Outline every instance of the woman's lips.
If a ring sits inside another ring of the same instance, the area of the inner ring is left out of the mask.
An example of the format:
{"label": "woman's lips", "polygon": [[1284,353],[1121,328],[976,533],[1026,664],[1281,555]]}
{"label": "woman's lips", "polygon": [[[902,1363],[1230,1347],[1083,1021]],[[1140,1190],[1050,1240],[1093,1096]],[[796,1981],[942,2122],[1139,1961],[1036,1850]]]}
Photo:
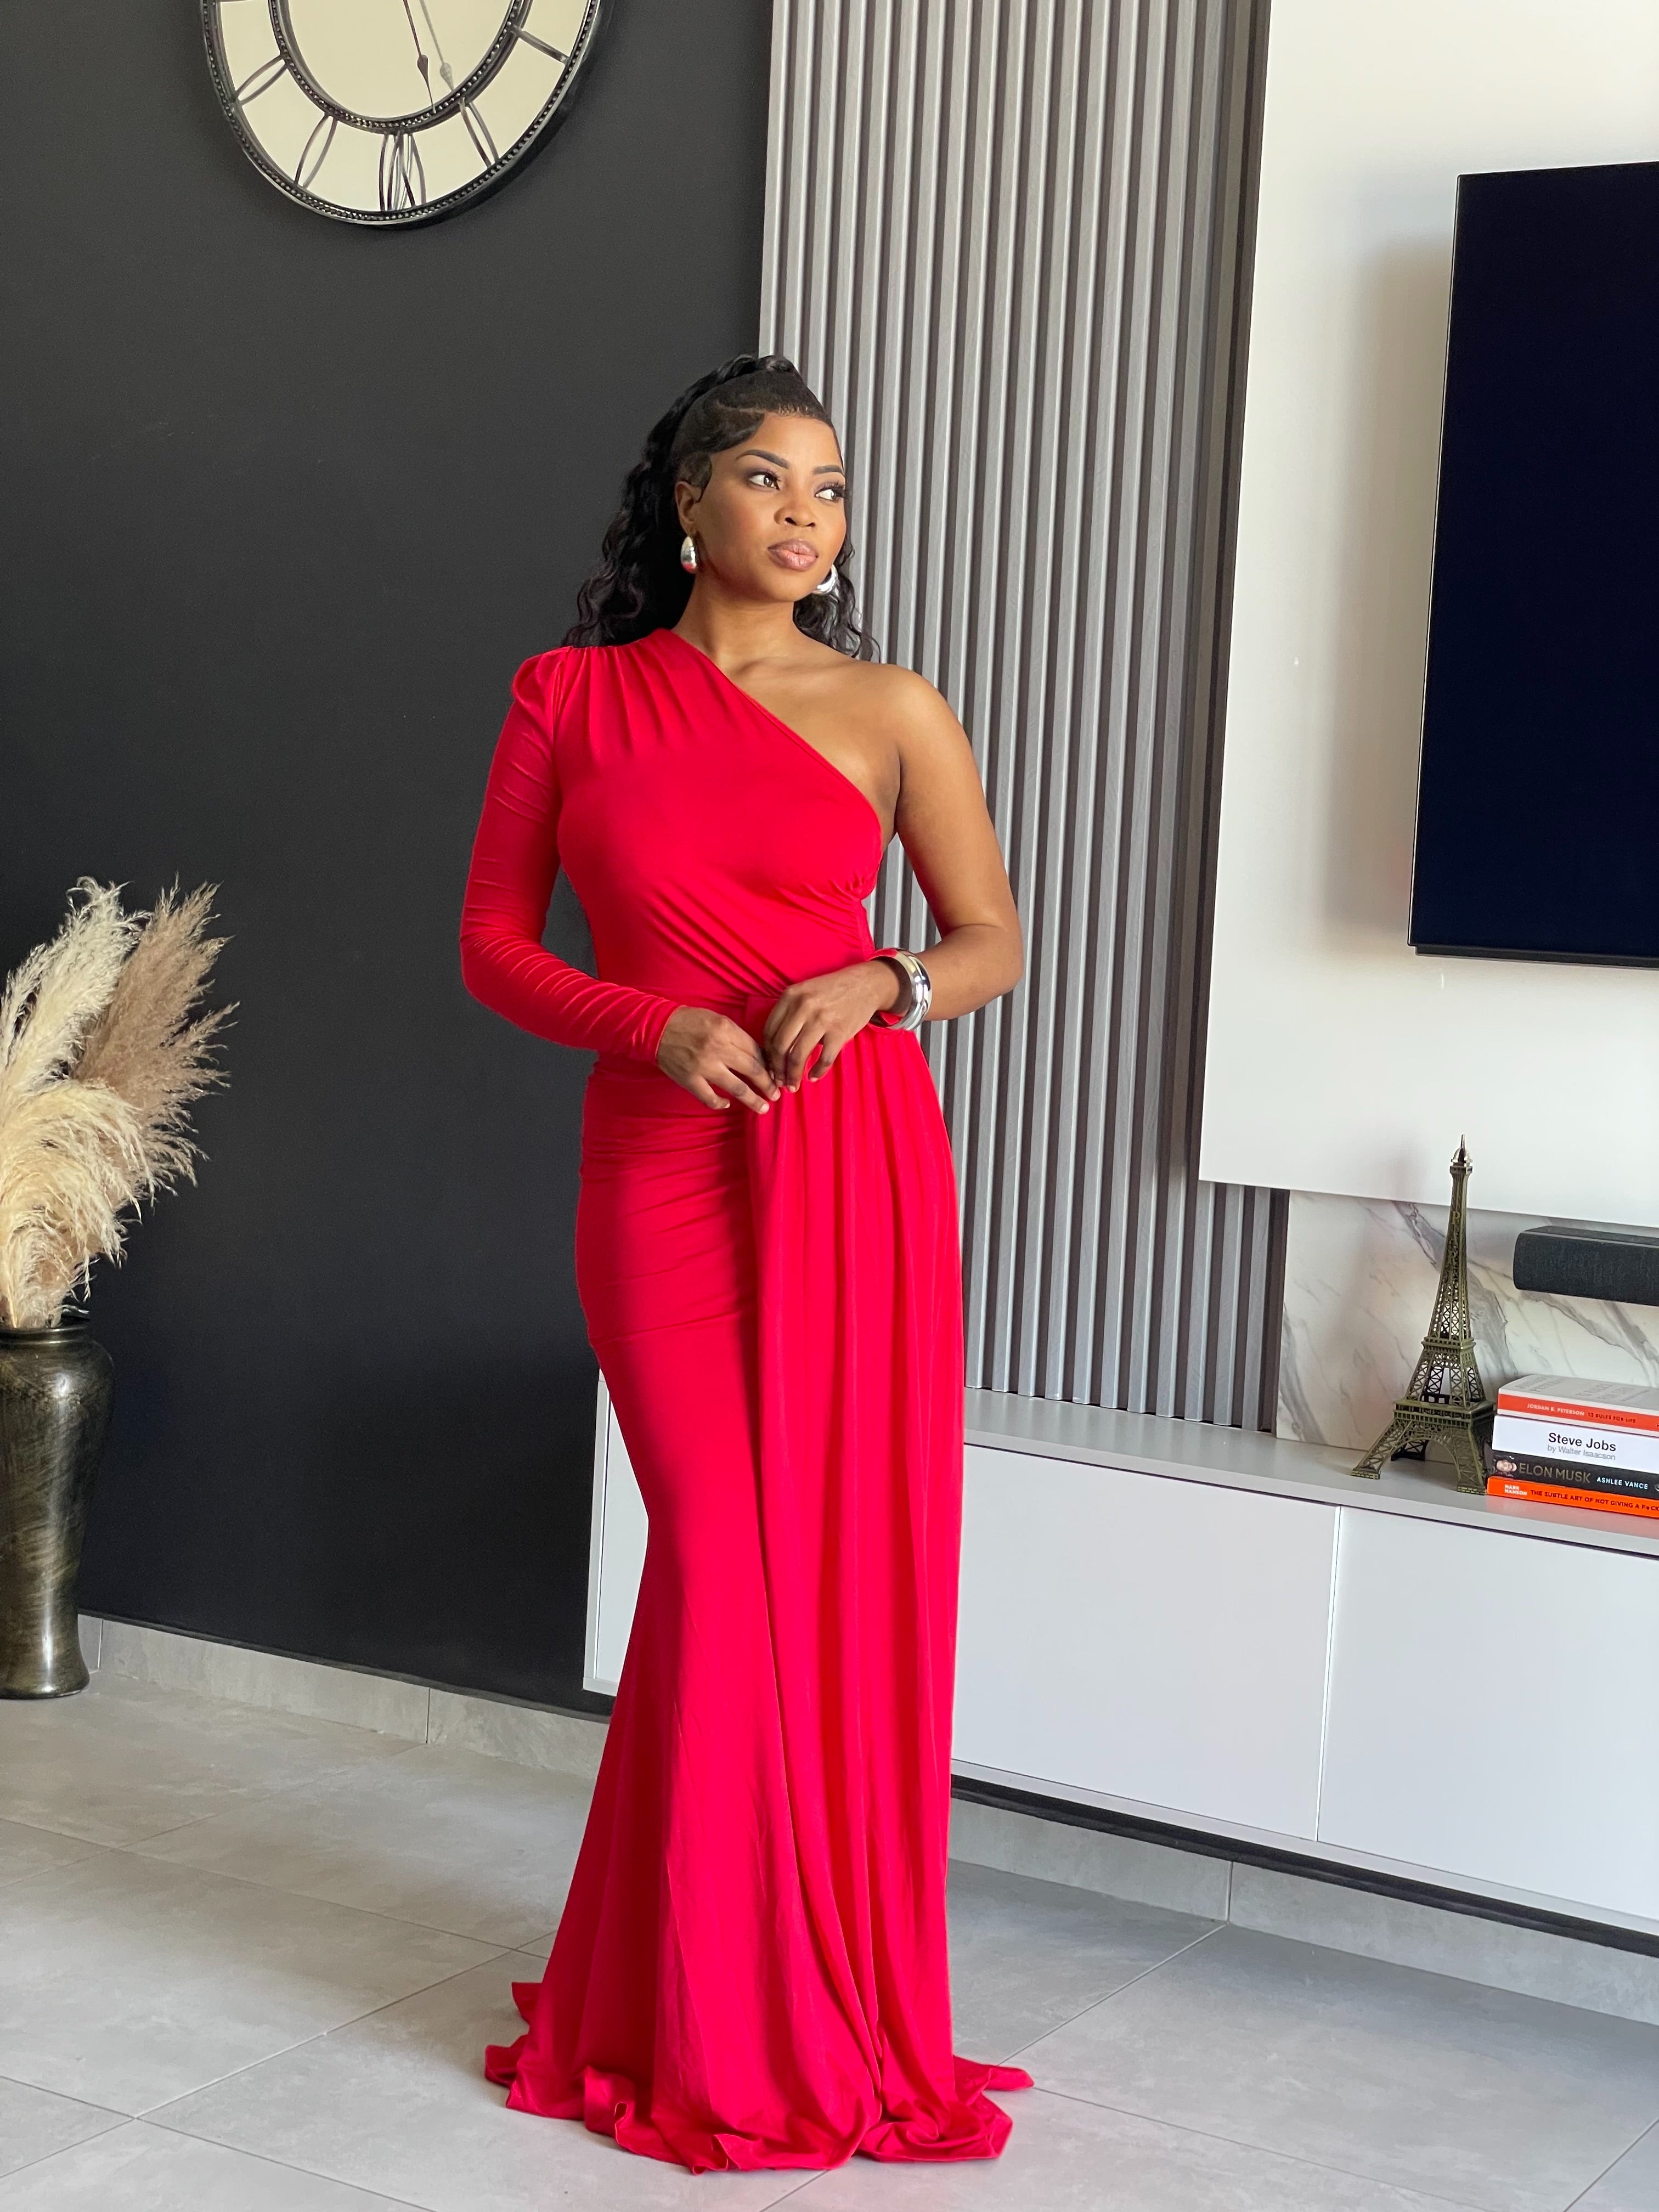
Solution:
{"label": "woman's lips", "polygon": [[768,548],[770,556],[780,565],[794,571],[803,571],[817,564],[820,556],[817,549],[803,541],[787,541]]}

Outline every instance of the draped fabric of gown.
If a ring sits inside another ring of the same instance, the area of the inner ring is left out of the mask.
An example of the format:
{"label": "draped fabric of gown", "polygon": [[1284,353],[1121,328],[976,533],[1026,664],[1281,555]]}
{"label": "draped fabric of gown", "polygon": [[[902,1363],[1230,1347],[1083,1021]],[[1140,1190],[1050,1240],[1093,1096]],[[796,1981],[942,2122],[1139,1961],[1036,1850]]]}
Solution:
{"label": "draped fabric of gown", "polygon": [[[544,1978],[512,1985],[526,2030],[483,2057],[511,2108],[582,2121],[626,2148],[700,2170],[997,2156],[1012,2121],[984,2092],[1032,2086],[1029,2072],[954,2055],[946,1941],[948,1810],[963,1476],[963,1351],[955,1165],[928,1064],[916,1036],[870,1025],[768,1111],[705,1106],[655,1065],[661,1030],[680,1004],[721,1010],[757,1038],[781,990],[873,951],[864,903],[882,863],[883,825],[859,787],[677,633],[661,629],[633,644],[544,652],[518,670],[477,828],[462,922],[463,976],[473,994],[527,1030],[597,1053],[584,1096],[574,1264],[582,1310],[649,1517],[643,1576],[583,1840]],[[561,864],[589,919],[599,980],[546,952],[539,937]]]}

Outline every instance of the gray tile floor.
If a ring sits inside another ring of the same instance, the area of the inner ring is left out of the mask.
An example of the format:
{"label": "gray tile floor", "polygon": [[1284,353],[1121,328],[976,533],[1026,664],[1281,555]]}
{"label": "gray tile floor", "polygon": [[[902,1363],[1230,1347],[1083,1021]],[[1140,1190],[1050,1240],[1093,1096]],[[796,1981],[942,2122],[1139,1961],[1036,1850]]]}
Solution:
{"label": "gray tile floor", "polygon": [[1040,2087],[1003,2098],[1016,2123],[1003,2159],[952,2166],[851,2164],[822,2174],[697,2175],[625,2154],[579,2125],[511,2112],[479,2071],[483,2045],[518,2033],[508,1984],[541,1971],[586,1809],[584,1784],[483,1756],[100,1676],[75,1699],[0,1705],[0,2212],[361,2212],[395,2205],[441,2212],[545,2212],[553,2206],[757,2208],[805,2199],[805,2212],[1007,2207],[1043,2212],[1659,2212],[1659,2029],[965,1864],[951,1873],[957,2047],[1028,2066]]}

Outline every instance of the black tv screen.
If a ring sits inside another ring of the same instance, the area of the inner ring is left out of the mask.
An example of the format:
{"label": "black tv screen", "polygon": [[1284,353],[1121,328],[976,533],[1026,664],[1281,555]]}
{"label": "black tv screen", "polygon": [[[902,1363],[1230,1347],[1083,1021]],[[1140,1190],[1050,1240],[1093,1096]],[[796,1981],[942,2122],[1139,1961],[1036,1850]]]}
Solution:
{"label": "black tv screen", "polygon": [[1465,175],[1458,191],[1410,933],[1419,951],[1644,964],[1659,962],[1659,162]]}

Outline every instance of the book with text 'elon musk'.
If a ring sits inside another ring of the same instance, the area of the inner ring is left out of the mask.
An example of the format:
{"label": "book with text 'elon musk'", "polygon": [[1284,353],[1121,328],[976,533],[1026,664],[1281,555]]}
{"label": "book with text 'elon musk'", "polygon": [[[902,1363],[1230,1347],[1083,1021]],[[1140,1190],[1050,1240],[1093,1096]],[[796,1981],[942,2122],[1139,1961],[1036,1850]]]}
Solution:
{"label": "book with text 'elon musk'", "polygon": [[1659,1499],[1659,1475],[1646,1475],[1598,1465],[1587,1466],[1493,1449],[1490,1457],[1489,1474],[1525,1482],[1584,1492]]}

